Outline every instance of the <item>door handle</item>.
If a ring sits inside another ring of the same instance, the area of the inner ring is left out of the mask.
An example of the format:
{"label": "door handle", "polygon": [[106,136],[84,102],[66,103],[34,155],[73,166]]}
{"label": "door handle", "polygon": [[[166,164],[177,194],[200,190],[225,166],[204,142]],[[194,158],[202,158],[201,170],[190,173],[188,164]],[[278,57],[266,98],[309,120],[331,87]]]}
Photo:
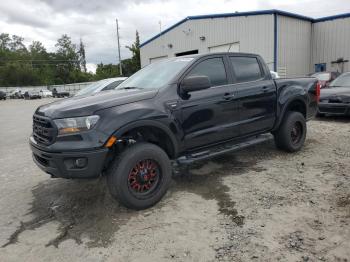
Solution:
{"label": "door handle", "polygon": [[164,104],[171,110],[173,110],[177,109],[178,105],[179,107],[179,102],[177,101],[168,101]]}
{"label": "door handle", "polygon": [[267,86],[263,86],[262,89],[264,93],[265,91],[265,93],[269,91],[269,88]]}
{"label": "door handle", "polygon": [[224,100],[232,100],[234,97],[234,93],[225,93],[223,97]]}

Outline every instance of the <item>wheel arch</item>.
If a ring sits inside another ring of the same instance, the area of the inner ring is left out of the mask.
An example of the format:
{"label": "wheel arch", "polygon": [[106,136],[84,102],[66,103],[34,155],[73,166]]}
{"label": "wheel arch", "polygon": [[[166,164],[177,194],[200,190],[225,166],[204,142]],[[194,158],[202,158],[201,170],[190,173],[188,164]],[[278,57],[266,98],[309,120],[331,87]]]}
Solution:
{"label": "wheel arch", "polygon": [[175,159],[179,151],[178,141],[175,135],[171,129],[167,126],[163,124],[156,121],[150,120],[141,120],[125,125],[117,130],[112,134],[119,139],[125,137],[135,132],[139,131],[147,133],[148,142],[150,142],[159,146],[167,153],[170,159]]}
{"label": "wheel arch", "polygon": [[306,120],[307,116],[307,105],[305,100],[304,97],[295,97],[290,99],[289,99],[281,108],[277,123],[273,131],[277,130],[282,122],[287,112],[292,111],[298,112],[302,113]]}

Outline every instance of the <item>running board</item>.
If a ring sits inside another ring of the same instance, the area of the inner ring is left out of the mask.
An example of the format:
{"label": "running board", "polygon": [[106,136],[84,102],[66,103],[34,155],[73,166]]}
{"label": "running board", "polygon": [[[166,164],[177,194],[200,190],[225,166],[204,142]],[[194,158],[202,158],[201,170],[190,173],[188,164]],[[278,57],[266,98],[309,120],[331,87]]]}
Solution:
{"label": "running board", "polygon": [[203,160],[217,156],[223,154],[239,150],[255,145],[259,144],[263,142],[271,140],[273,138],[272,135],[268,134],[263,134],[265,135],[261,135],[250,138],[239,143],[227,143],[220,146],[215,147],[211,149],[206,150],[197,152],[183,156],[182,156],[177,159],[177,163],[180,164],[190,164],[196,161]]}

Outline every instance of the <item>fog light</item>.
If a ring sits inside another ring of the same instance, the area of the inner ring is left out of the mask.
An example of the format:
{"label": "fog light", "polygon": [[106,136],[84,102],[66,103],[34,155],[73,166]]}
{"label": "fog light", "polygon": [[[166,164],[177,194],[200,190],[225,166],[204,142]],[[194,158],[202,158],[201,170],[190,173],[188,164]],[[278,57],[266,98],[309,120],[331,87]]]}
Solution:
{"label": "fog light", "polygon": [[87,159],[85,158],[77,158],[75,161],[75,166],[79,168],[82,168],[86,166],[87,164]]}

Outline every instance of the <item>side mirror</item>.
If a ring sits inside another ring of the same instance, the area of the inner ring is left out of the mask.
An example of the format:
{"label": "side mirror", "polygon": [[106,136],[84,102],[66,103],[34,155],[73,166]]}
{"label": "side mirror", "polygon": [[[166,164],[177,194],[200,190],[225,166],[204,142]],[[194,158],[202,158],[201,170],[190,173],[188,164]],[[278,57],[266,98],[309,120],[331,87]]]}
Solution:
{"label": "side mirror", "polygon": [[197,91],[210,88],[211,86],[211,84],[209,79],[207,76],[199,75],[197,76],[190,76],[186,78],[182,81],[181,86],[182,90],[188,93],[191,92]]}

